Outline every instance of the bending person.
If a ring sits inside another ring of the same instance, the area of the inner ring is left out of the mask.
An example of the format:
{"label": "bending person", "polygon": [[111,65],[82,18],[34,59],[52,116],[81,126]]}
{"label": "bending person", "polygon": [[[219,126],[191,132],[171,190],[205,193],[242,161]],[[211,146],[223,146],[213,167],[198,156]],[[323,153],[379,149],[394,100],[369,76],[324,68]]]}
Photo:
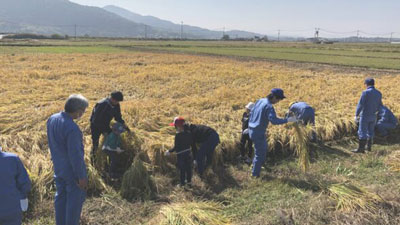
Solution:
{"label": "bending person", "polygon": [[391,130],[393,130],[397,127],[398,123],[398,120],[394,115],[387,107],[382,105],[380,108],[378,115],[377,123],[376,125],[376,129],[379,135],[384,136],[388,136]]}

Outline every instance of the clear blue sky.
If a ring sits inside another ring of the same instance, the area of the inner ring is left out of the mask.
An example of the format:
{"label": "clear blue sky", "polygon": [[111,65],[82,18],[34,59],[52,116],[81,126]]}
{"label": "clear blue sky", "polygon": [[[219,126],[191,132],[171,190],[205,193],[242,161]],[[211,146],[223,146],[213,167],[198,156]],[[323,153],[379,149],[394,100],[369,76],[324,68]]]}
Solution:
{"label": "clear blue sky", "polygon": [[[278,29],[285,30],[280,35],[303,35],[312,36],[314,27],[324,28],[325,30],[342,32],[360,30],[369,33],[386,34],[392,32],[399,32],[393,36],[400,37],[400,0],[294,0],[174,0],[69,0],[81,4],[95,6],[115,5],[143,15],[151,15],[177,23],[182,21],[186,24],[212,29],[220,30],[224,27],[229,30],[238,29],[268,34],[275,34]],[[348,34],[334,34],[322,31],[321,36],[348,36]],[[360,33],[361,37],[369,35]]]}

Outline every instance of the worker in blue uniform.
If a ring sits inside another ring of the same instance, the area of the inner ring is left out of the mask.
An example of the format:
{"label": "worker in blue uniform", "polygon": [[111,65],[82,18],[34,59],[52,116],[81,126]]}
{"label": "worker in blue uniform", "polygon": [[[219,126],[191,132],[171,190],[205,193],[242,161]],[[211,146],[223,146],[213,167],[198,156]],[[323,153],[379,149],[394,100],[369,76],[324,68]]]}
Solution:
{"label": "worker in blue uniform", "polygon": [[255,150],[255,156],[253,160],[252,177],[259,177],[262,165],[265,161],[267,152],[267,145],[266,132],[269,122],[275,125],[284,124],[290,122],[295,122],[298,120],[294,117],[291,117],[284,119],[277,118],[273,105],[279,102],[285,98],[283,90],[279,88],[274,88],[269,95],[265,98],[259,99],[255,104],[251,112],[249,122],[249,135],[254,144]]}
{"label": "worker in blue uniform", "polygon": [[381,106],[378,115],[377,123],[376,125],[376,129],[379,135],[384,136],[388,136],[390,131],[395,129],[396,128],[398,124],[398,120],[390,110],[390,109],[385,106]]}
{"label": "worker in blue uniform", "polygon": [[56,188],[55,203],[55,216],[57,225],[78,225],[79,223],[82,207],[85,200],[88,181],[85,161],[84,160],[84,153],[83,136],[79,127],[74,121],[82,116],[88,106],[88,102],[86,98],[81,95],[71,95],[67,100],[63,112],[57,113],[51,116],[47,122],[47,128],[48,142],[51,154],[53,165]]}
{"label": "worker in blue uniform", "polygon": [[3,152],[0,149],[0,225],[22,225],[22,211],[27,211],[28,203],[27,196],[31,188],[31,182],[28,175],[26,170],[23,164],[18,156],[12,153]]}
{"label": "worker in blue uniform", "polygon": [[358,148],[353,150],[354,153],[365,153],[365,147],[367,144],[367,150],[371,152],[373,141],[374,133],[377,117],[379,110],[382,105],[382,95],[375,87],[375,81],[371,78],[367,78],[364,82],[366,89],[362,93],[356,109],[355,121],[359,123],[358,134],[359,140],[359,144]]}
{"label": "worker in blue uniform", "polygon": [[[286,118],[287,118],[291,116],[295,116],[297,120],[301,122],[304,125],[309,125],[315,126],[315,110],[309,105],[305,102],[292,102],[289,106],[289,110],[286,116]],[[312,135],[311,141],[315,142],[317,139],[315,130],[313,130]]]}

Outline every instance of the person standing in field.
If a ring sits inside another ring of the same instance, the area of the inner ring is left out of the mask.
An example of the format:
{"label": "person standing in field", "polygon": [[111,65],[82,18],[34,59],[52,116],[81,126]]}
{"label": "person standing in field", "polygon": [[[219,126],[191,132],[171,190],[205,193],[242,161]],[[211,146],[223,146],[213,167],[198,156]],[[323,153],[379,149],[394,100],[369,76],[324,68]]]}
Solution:
{"label": "person standing in field", "polygon": [[53,115],[47,120],[47,128],[48,142],[54,169],[54,173],[56,188],[55,203],[55,216],[57,225],[79,225],[82,207],[86,197],[86,192],[88,184],[88,180],[85,161],[84,160],[84,154],[83,135],[79,127],[74,121],[82,117],[88,106],[88,102],[86,98],[81,95],[70,95],[65,104],[64,111]]}
{"label": "person standing in field", "polygon": [[265,161],[268,149],[267,143],[266,132],[269,122],[276,125],[284,124],[290,122],[295,122],[298,120],[294,117],[291,117],[284,119],[277,118],[275,110],[273,106],[285,98],[283,90],[279,88],[274,88],[269,95],[265,98],[259,99],[256,103],[250,114],[249,125],[249,135],[254,144],[255,150],[255,155],[253,160],[252,175],[254,177],[259,177],[260,175],[261,168]]}
{"label": "person standing in field", "polygon": [[[184,130],[190,132],[193,138],[192,141],[192,149],[195,160],[197,166],[198,174],[202,177],[204,172],[206,168],[212,164],[212,159],[215,149],[220,142],[220,139],[218,134],[213,128],[203,125],[188,124],[184,123]],[[196,143],[200,144],[199,150],[197,151]]]}
{"label": "person standing in field", "polygon": [[3,152],[0,146],[0,212],[0,225],[22,225],[22,212],[27,211],[28,207],[28,194],[31,189],[31,182],[24,166],[19,157],[13,153]]}
{"label": "person standing in field", "polygon": [[[289,109],[286,118],[293,116],[305,126],[311,124],[314,128],[315,124],[315,110],[309,105],[305,102],[293,102],[289,105]],[[312,135],[311,141],[316,142],[317,138],[315,130],[313,130]]]}
{"label": "person standing in field", "polygon": [[90,119],[90,123],[92,142],[93,148],[92,146],[91,158],[92,164],[94,161],[95,154],[98,148],[100,136],[102,133],[105,137],[113,131],[110,127],[110,123],[113,118],[118,122],[122,124],[127,131],[130,132],[130,129],[125,125],[125,121],[122,118],[120,104],[123,100],[123,95],[120,91],[116,91],[111,93],[111,97],[103,99],[97,103],[93,109]]}
{"label": "person standing in field", "polygon": [[375,83],[374,79],[368,77],[364,82],[366,89],[362,93],[357,106],[355,116],[355,121],[359,123],[358,133],[359,141],[359,147],[351,152],[358,153],[365,153],[365,147],[367,144],[367,150],[371,151],[377,117],[379,110],[382,105],[382,94],[374,87]]}
{"label": "person standing in field", "polygon": [[[242,119],[242,129],[240,142],[241,160],[242,160],[246,163],[251,163],[251,161],[253,153],[253,144],[249,136],[249,129],[248,129],[250,113],[253,108],[255,104],[253,102],[249,102],[246,106],[246,110],[243,114]],[[246,142],[247,144],[248,156],[247,158],[246,156]]]}
{"label": "person standing in field", "polygon": [[398,124],[398,120],[390,110],[390,109],[385,106],[382,105],[380,108],[378,115],[376,127],[378,134],[384,137],[388,136],[390,132],[396,128]]}
{"label": "person standing in field", "polygon": [[177,156],[177,166],[180,172],[180,186],[184,186],[186,184],[191,185],[192,173],[192,165],[191,146],[193,142],[193,137],[191,133],[184,129],[185,121],[183,117],[175,117],[173,123],[169,124],[170,126],[174,126],[176,130],[175,140],[174,143],[174,147],[164,154],[169,155],[173,152],[175,152]]}

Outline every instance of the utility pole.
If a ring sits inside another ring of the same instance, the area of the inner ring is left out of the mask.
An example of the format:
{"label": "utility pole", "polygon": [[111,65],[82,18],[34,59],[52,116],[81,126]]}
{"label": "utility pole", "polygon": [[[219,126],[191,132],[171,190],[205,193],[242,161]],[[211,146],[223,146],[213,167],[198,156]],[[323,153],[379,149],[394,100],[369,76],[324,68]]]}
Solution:
{"label": "utility pole", "polygon": [[223,39],[225,35],[225,27],[223,27],[223,37],[222,35]]}
{"label": "utility pole", "polygon": [[320,28],[315,28],[315,33],[314,37],[317,39],[319,39],[319,32]]}
{"label": "utility pole", "polygon": [[145,25],[145,39],[147,39],[147,25]]}
{"label": "utility pole", "polygon": [[181,21],[181,29],[180,38],[182,41],[183,37],[183,21]]}
{"label": "utility pole", "polygon": [[391,32],[389,43],[393,42],[392,41],[393,33],[395,32]]}
{"label": "utility pole", "polygon": [[357,39],[359,39],[359,32],[361,31],[357,30]]}
{"label": "utility pole", "polygon": [[280,29],[278,29],[278,43],[280,40]]}
{"label": "utility pole", "polygon": [[77,38],[77,26],[78,25],[74,24],[74,35],[75,41]]}

